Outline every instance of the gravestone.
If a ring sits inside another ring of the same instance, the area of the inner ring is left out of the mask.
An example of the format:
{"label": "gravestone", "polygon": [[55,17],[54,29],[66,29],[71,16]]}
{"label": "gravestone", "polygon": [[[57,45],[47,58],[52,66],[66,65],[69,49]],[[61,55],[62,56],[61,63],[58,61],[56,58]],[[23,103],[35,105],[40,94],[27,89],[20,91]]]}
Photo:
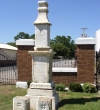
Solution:
{"label": "gravestone", "polygon": [[16,96],[13,100],[13,110],[30,110],[30,101],[29,97],[21,96]]}
{"label": "gravestone", "polygon": [[39,4],[38,11],[38,16],[35,22],[34,21],[35,29],[35,45],[34,50],[36,51],[29,51],[29,55],[30,53],[32,57],[32,83],[30,85],[29,89],[27,90],[27,94],[26,96],[30,98],[30,110],[57,110],[58,105],[59,101],[59,96],[56,92],[55,85],[53,81],[52,80],[52,58],[55,53],[51,48],[50,50],[50,28],[51,24],[48,19],[48,3],[45,1],[38,1],[38,6]]}

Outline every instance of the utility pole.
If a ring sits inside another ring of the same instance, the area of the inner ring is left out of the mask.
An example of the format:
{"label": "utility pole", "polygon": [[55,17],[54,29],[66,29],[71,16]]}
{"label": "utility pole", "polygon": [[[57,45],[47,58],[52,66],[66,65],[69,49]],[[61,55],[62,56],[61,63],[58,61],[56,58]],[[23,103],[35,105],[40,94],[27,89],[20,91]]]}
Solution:
{"label": "utility pole", "polygon": [[86,30],[89,28],[80,28],[83,30],[83,34],[81,34],[81,37],[87,37]]}

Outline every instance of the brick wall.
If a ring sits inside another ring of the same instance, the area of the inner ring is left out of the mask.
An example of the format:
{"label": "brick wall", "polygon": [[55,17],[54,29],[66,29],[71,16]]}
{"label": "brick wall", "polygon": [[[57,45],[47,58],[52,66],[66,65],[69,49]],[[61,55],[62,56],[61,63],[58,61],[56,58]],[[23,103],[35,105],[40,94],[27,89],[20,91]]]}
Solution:
{"label": "brick wall", "polygon": [[94,45],[77,45],[77,66],[78,70],[77,73],[73,73],[59,72],[54,72],[53,75],[53,81],[56,83],[63,83],[67,86],[71,83],[75,82],[80,83],[88,83],[86,82],[94,83],[94,79],[95,67],[94,69],[95,65],[95,56]]}
{"label": "brick wall", "polygon": [[78,70],[77,75],[77,82],[83,83],[88,82],[94,83],[94,74],[95,60],[95,56],[94,45],[77,45],[77,66]]}
{"label": "brick wall", "polygon": [[[77,45],[77,65],[78,71],[77,73],[59,72],[53,72],[53,80],[56,84],[59,83],[64,83],[67,87],[70,83],[74,82],[83,83],[89,82],[94,83],[94,72],[95,60],[95,56],[94,45]],[[28,81],[32,80],[32,58],[30,54],[28,54],[28,51],[33,51],[33,46],[18,46],[18,57],[17,61],[18,65],[18,81]]]}
{"label": "brick wall", "polygon": [[18,46],[17,60],[18,70],[18,81],[30,81],[32,78],[32,58],[30,54],[27,52],[30,51],[32,50],[33,52],[34,48],[33,46]]}
{"label": "brick wall", "polygon": [[68,73],[66,72],[53,72],[53,82],[54,80],[55,84],[62,83],[66,85],[67,87],[70,83],[75,82],[77,81],[77,73],[73,72]]}

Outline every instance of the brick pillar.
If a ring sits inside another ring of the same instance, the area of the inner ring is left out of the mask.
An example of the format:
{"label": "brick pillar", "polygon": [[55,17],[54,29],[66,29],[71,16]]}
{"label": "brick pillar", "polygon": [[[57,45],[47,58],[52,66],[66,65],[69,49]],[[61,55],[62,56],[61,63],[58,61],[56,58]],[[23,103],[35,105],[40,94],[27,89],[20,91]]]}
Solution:
{"label": "brick pillar", "polygon": [[77,82],[82,83],[88,83],[86,82],[94,83],[94,79],[95,67],[95,48],[94,50],[95,42],[95,38],[79,38],[76,40],[77,48],[77,71],[78,69],[77,74]]}
{"label": "brick pillar", "polygon": [[30,54],[29,55],[28,51],[33,51],[34,49],[34,41],[31,39],[20,39],[22,40],[18,40],[17,39],[16,44],[18,48],[17,59],[18,74],[18,81],[32,81],[32,58]]}

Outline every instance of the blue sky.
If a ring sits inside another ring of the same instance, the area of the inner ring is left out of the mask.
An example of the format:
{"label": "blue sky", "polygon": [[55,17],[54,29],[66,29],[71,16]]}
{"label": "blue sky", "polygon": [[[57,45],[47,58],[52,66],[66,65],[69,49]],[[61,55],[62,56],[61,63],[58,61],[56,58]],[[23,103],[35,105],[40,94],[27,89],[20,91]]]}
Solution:
{"label": "blue sky", "polygon": [[[49,15],[48,13],[49,20],[52,24],[51,29],[51,37],[49,38],[53,39],[57,35],[63,35],[68,36],[69,34],[72,38],[74,40],[79,37],[80,37],[83,32],[80,28],[87,28],[89,29],[85,32],[87,33],[89,37],[95,37],[95,33],[99,28],[100,30],[100,0],[47,0],[49,4]],[[36,19],[38,14],[37,10],[38,4],[37,5],[38,0],[0,0],[0,43],[14,42],[14,36],[16,36],[19,32],[23,32],[31,34],[34,34],[34,26],[33,24]]]}

